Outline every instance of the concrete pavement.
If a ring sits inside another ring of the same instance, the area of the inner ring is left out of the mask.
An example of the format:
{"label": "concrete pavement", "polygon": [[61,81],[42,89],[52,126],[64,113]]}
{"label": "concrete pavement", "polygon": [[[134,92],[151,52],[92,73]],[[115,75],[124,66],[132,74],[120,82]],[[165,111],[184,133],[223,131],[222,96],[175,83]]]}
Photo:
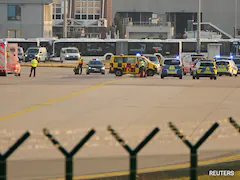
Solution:
{"label": "concrete pavement", "polygon": [[[189,150],[173,133],[166,124],[171,121],[188,136],[191,141],[196,142],[214,122],[232,116],[240,123],[240,113],[238,109],[240,102],[240,77],[219,77],[216,81],[207,79],[193,80],[189,76],[185,76],[183,80],[172,78],[161,79],[157,76],[144,79],[125,77],[117,78],[113,75],[98,75],[98,74],[75,76],[70,68],[37,68],[37,78],[28,78],[29,68],[23,68],[23,73],[21,77],[8,76],[0,78],[0,97],[3,104],[0,111],[0,148],[3,152],[10,146],[28,129],[31,133],[31,137],[10,157],[9,168],[9,179],[16,179],[27,179],[64,176],[63,156],[42,134],[42,128],[48,128],[65,147],[70,150],[87,132],[90,128],[94,128],[97,132],[76,157],[75,175],[123,170],[128,169],[127,153],[105,129],[110,124],[133,148],[156,126],[160,128],[160,132],[154,138],[140,153],[139,168],[159,166],[187,162]],[[211,158],[228,154],[236,153],[240,150],[239,135],[229,123],[221,121],[220,126],[200,149],[200,159]]]}

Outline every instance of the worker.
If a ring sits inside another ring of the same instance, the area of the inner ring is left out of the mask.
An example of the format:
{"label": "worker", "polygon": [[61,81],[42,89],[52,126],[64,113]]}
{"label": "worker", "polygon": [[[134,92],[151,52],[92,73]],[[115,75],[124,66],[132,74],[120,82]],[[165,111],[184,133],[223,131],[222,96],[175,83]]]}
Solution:
{"label": "worker", "polygon": [[31,77],[32,73],[33,70],[34,72],[33,78],[34,76],[35,78],[36,73],[36,69],[38,65],[38,61],[36,55],[35,57],[31,62],[31,69],[29,77]]}
{"label": "worker", "polygon": [[80,56],[78,60],[78,67],[80,72],[78,73],[81,74],[82,74],[82,68],[83,62],[83,58]]}
{"label": "worker", "polygon": [[142,58],[139,62],[139,71],[140,77],[144,77],[146,72],[146,66],[145,68],[146,65],[143,59]]}

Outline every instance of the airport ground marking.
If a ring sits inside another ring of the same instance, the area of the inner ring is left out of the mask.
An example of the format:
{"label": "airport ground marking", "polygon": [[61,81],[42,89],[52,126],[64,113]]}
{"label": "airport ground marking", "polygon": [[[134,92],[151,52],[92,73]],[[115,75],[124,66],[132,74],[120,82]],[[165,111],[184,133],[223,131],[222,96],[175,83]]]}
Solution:
{"label": "airport ground marking", "polygon": [[[148,173],[160,171],[165,171],[172,170],[189,168],[190,167],[190,163],[181,163],[183,164],[170,165],[157,167],[153,167],[141,169],[137,170],[137,172],[141,174],[144,173]],[[117,172],[112,172],[100,173],[85,175],[76,176],[75,175],[74,180],[85,180],[89,179],[102,178],[118,176],[127,176],[129,173],[129,171],[121,171]],[[238,155],[227,156],[214,159],[200,161],[198,164],[200,165],[198,166],[203,166],[210,165],[214,164],[227,162],[240,160],[240,154],[236,154]],[[48,178],[50,179],[45,179],[48,180],[64,180],[64,178]]]}
{"label": "airport ground marking", "polygon": [[40,108],[46,106],[44,105],[49,105],[62,100],[67,99],[74,96],[87,92],[94,89],[99,88],[103,86],[111,83],[116,82],[120,80],[126,80],[129,78],[123,78],[119,79],[116,79],[108,81],[98,84],[94,85],[89,87],[76,92],[59,97],[48,101],[40,104],[38,105],[32,106],[26,109],[22,110],[19,111],[2,117],[0,117],[0,121],[8,120],[8,119],[24,114],[29,112]]}

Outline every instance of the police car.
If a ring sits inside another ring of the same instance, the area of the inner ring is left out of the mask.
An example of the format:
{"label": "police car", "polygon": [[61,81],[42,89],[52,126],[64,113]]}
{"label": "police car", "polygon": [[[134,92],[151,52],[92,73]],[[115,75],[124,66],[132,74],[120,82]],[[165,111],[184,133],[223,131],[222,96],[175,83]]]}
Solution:
{"label": "police car", "polygon": [[92,59],[94,60],[90,60],[87,65],[86,68],[86,74],[89,75],[91,73],[98,73],[105,74],[105,65],[98,59]]}
{"label": "police car", "polygon": [[230,60],[218,60],[216,61],[217,71],[219,76],[226,75],[233,76],[237,76],[238,74],[238,68],[235,63],[234,61]]}
{"label": "police car", "polygon": [[216,80],[217,78],[217,69],[213,60],[201,60],[199,61],[198,61],[192,70],[192,78],[195,79],[195,78],[198,79],[201,77],[210,77],[208,78]]}
{"label": "police car", "polygon": [[238,69],[238,74],[240,74],[240,56],[230,56],[230,59],[233,60],[236,65]]}
{"label": "police car", "polygon": [[165,58],[163,61],[162,65],[162,69],[160,75],[161,78],[164,79],[164,77],[179,77],[179,79],[182,79],[183,75],[182,63],[181,62],[179,57],[175,57],[177,58]]}

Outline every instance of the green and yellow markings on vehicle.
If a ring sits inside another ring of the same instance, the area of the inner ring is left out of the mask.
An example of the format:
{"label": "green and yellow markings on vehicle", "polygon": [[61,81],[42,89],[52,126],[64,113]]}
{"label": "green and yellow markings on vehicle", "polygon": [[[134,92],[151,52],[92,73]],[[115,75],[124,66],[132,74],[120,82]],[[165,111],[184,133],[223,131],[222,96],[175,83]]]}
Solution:
{"label": "green and yellow markings on vehicle", "polygon": [[171,74],[176,74],[176,69],[174,65],[170,65],[168,73]]}
{"label": "green and yellow markings on vehicle", "polygon": [[221,65],[223,66],[218,66],[217,69],[218,72],[227,72],[228,71],[226,67],[227,66]]}

